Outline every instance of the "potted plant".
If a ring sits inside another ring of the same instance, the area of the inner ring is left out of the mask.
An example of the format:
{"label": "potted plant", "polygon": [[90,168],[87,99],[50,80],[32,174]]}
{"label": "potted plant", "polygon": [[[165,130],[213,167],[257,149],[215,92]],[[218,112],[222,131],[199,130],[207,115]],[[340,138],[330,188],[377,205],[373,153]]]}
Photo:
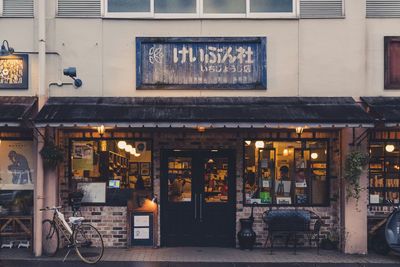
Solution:
{"label": "potted plant", "polygon": [[64,157],[64,152],[57,146],[52,142],[45,142],[44,147],[41,149],[40,154],[42,158],[44,164],[50,166],[54,166],[58,164],[56,163],[63,161]]}
{"label": "potted plant", "polygon": [[360,176],[362,172],[364,167],[368,161],[368,153],[363,152],[359,151],[351,151],[346,155],[345,163],[344,178],[348,184],[346,188],[347,194],[347,200],[352,197],[358,200],[360,196],[360,192],[364,189],[360,185]]}
{"label": "potted plant", "polygon": [[332,250],[337,249],[339,243],[337,239],[334,235],[331,235],[331,233],[329,233],[326,238],[321,241],[321,247],[324,249],[328,250]]}

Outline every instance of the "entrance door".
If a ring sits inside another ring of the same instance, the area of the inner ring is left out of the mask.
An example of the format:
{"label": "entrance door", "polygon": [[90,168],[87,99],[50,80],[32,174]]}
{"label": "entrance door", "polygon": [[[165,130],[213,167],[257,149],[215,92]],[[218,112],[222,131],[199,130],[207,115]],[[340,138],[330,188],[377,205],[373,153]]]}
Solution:
{"label": "entrance door", "polygon": [[220,246],[231,247],[235,245],[235,199],[234,152],[230,151],[165,151],[162,155],[161,178],[161,214],[162,218],[161,229],[162,244],[168,246]]}

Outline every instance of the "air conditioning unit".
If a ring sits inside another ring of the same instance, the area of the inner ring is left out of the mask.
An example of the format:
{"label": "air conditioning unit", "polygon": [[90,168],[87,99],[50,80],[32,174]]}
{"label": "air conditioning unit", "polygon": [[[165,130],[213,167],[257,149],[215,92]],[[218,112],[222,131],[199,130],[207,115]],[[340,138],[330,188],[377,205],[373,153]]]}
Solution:
{"label": "air conditioning unit", "polygon": [[136,153],[145,154],[146,152],[146,142],[145,142],[137,141],[139,142],[135,142],[135,145]]}

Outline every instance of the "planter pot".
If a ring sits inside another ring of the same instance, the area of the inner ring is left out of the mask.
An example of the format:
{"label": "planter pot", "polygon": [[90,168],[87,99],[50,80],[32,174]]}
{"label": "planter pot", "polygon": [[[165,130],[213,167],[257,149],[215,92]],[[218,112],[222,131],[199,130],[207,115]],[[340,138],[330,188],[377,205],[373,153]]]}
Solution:
{"label": "planter pot", "polygon": [[255,243],[256,237],[256,233],[252,230],[253,220],[251,219],[240,219],[241,227],[240,231],[238,233],[238,237],[240,248],[241,249],[243,249],[252,250]]}

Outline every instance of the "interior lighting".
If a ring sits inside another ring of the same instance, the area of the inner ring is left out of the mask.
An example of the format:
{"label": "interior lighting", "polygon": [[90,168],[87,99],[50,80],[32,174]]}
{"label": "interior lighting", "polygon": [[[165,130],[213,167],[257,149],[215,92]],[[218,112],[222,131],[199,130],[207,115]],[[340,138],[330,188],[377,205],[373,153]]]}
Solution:
{"label": "interior lighting", "polygon": [[288,156],[289,152],[289,150],[285,148],[283,151],[283,155],[286,156]]}
{"label": "interior lighting", "polygon": [[302,134],[303,130],[303,127],[296,127],[296,133],[298,134]]}
{"label": "interior lighting", "polygon": [[264,148],[264,142],[262,141],[256,141],[255,144],[256,148]]}
{"label": "interior lighting", "polygon": [[391,144],[387,144],[389,145],[386,145],[385,150],[388,152],[393,152],[395,148],[395,146]]}
{"label": "interior lighting", "polygon": [[104,125],[100,125],[102,126],[97,127],[97,130],[100,136],[102,137],[105,132],[105,128]]}
{"label": "interior lighting", "polygon": [[121,149],[125,149],[125,148],[127,145],[128,144],[124,141],[119,141],[118,144],[118,148]]}
{"label": "interior lighting", "polygon": [[314,153],[316,152],[312,153],[311,154],[311,158],[313,159],[317,159],[318,157],[318,153]]}
{"label": "interior lighting", "polygon": [[129,152],[133,149],[132,145],[126,145],[125,150],[125,151],[131,153]]}
{"label": "interior lighting", "polygon": [[245,140],[245,144],[249,146],[251,145],[251,141],[247,140],[246,142]]}

